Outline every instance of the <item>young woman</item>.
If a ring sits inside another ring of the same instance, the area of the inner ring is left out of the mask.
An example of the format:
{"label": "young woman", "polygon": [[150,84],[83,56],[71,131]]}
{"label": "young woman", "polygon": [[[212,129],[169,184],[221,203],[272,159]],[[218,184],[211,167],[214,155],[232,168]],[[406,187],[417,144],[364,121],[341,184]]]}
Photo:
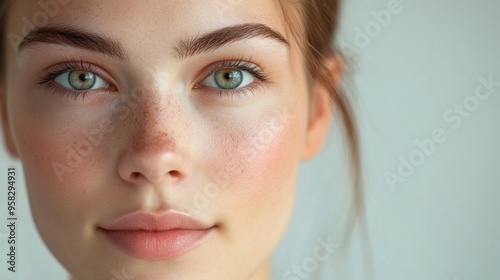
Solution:
{"label": "young woman", "polygon": [[[25,1],[2,1],[2,45],[1,106],[3,130],[8,152],[22,162],[33,217],[40,235],[52,253],[75,279],[113,279],[113,271],[125,270],[136,279],[270,279],[270,257],[287,227],[294,203],[299,163],[316,155],[321,148],[335,110],[342,119],[351,145],[355,178],[359,177],[357,136],[347,97],[339,90],[343,58],[330,45],[336,29],[337,0],[169,1],[99,0],[79,1],[57,0]],[[346,234],[352,228],[354,216],[362,215],[360,179],[355,179],[353,202]],[[287,279],[302,279],[289,275]]]}

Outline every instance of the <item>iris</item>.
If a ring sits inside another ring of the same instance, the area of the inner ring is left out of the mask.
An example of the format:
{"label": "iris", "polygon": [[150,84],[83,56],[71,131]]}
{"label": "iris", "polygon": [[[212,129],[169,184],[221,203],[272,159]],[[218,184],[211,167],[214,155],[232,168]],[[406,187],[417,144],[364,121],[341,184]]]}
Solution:
{"label": "iris", "polygon": [[224,89],[228,89],[228,90],[237,88],[242,84],[243,80],[243,75],[242,71],[236,69],[226,68],[228,69],[223,69],[219,70],[214,73],[214,78],[216,83],[220,88]]}
{"label": "iris", "polygon": [[71,87],[76,90],[87,90],[92,89],[96,82],[97,78],[97,77],[94,73],[86,71],[79,70],[77,71],[71,71],[68,76],[68,80]]}

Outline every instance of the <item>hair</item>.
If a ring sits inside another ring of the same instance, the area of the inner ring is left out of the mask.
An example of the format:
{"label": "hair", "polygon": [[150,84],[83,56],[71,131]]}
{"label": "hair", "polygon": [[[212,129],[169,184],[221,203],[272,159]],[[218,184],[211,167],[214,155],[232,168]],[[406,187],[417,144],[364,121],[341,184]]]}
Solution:
{"label": "hair", "polygon": [[[371,245],[368,238],[368,230],[366,226],[366,219],[362,173],[360,143],[356,120],[352,106],[352,96],[348,95],[339,82],[333,79],[330,71],[327,67],[326,61],[337,56],[336,63],[343,63],[347,59],[333,43],[337,32],[340,6],[340,0],[279,0],[288,30],[297,41],[304,56],[309,85],[317,84],[326,89],[341,123],[344,131],[349,149],[352,174],[352,180],[351,199],[348,209],[345,209],[344,224],[340,226],[343,230],[340,240],[343,244],[348,244],[351,240],[356,223],[359,227],[362,240],[362,247],[364,255],[364,263],[367,270],[367,278],[375,278],[372,256]],[[336,65],[342,68],[344,65]]]}
{"label": "hair", "polygon": [[[304,57],[309,88],[313,83],[325,88],[338,116],[343,128],[349,148],[352,174],[352,184],[350,205],[346,211],[344,230],[342,240],[343,244],[349,243],[355,227],[357,223],[362,233],[364,245],[365,264],[370,273],[374,278],[371,257],[371,247],[367,237],[365,209],[361,162],[359,137],[355,118],[352,107],[352,96],[348,96],[338,81],[333,80],[326,63],[328,58],[341,58],[335,62],[340,63],[346,59],[333,43],[338,27],[340,0],[278,0],[289,33],[296,41]],[[8,7],[13,1],[7,0],[0,0],[0,81],[3,85],[5,74],[5,47],[6,41],[5,26]]]}

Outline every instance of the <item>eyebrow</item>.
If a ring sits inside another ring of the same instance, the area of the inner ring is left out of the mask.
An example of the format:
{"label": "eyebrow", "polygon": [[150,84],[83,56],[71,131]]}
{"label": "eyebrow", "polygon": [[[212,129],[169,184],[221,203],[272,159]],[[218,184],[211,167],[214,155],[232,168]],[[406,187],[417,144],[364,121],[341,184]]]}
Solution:
{"label": "eyebrow", "polygon": [[185,59],[185,58],[213,50],[221,47],[221,46],[242,40],[259,37],[272,39],[289,47],[290,45],[283,35],[264,24],[256,24],[249,23],[226,27],[209,33],[205,35],[189,38],[181,39],[174,48],[177,59]]}
{"label": "eyebrow", "polygon": [[[94,52],[98,52],[119,60],[127,60],[123,46],[117,41],[95,33],[71,27],[42,27],[33,29],[21,42],[16,50],[20,53],[24,50],[39,43],[55,44],[60,45],[67,45]],[[247,39],[259,37],[272,39],[289,47],[289,42],[278,32],[263,24],[254,24],[250,23],[226,27],[216,30],[204,35],[181,39],[173,48],[177,59],[185,59],[192,56],[213,50],[234,42]]]}
{"label": "eyebrow", "polygon": [[19,54],[25,49],[38,43],[43,43],[63,45],[67,45],[95,52],[99,52],[116,59],[123,60],[127,60],[123,48],[119,42],[103,36],[90,32],[70,27],[42,27],[33,29],[22,41],[17,48]]}

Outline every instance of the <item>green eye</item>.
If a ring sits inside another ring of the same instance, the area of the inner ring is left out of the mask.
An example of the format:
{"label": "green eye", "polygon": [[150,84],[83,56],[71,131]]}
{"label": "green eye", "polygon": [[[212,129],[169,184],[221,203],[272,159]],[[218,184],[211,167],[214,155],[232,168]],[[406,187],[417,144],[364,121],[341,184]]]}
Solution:
{"label": "green eye", "polygon": [[239,89],[244,87],[254,82],[255,78],[253,74],[249,73],[249,71],[236,68],[237,67],[227,67],[213,72],[201,83],[204,85],[211,88],[220,89],[229,91]]}
{"label": "green eye", "polygon": [[84,91],[91,90],[108,87],[109,85],[97,75],[89,71],[83,70],[75,70],[71,71],[68,71],[60,75],[54,79],[55,82],[66,88],[77,91]]}
{"label": "green eye", "polygon": [[86,71],[78,70],[80,71],[71,71],[68,76],[68,79],[69,83],[73,89],[78,90],[88,90],[92,88],[95,84],[97,79],[96,80],[96,75],[90,72]]}
{"label": "green eye", "polygon": [[241,71],[234,69],[226,68],[228,69],[223,69],[219,70],[214,73],[214,78],[217,85],[218,86],[223,89],[233,89],[237,88],[242,84],[243,80],[243,74]]}

